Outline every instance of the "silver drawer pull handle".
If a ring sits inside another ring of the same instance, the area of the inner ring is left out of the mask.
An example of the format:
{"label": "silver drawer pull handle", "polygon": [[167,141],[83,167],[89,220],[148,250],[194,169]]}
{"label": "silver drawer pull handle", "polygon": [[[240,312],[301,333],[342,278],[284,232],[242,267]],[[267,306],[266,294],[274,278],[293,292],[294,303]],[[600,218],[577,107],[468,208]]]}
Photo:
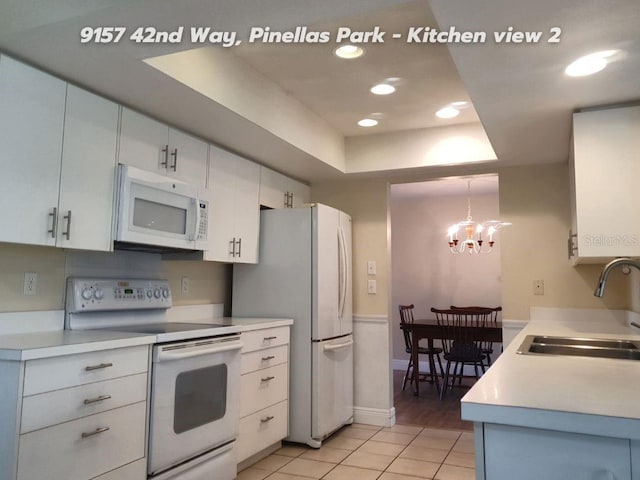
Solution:
{"label": "silver drawer pull handle", "polygon": [[57,232],[57,207],[53,207],[51,212],[47,215],[52,218],[52,225],[51,229],[47,231],[50,235],[51,233],[51,238],[56,238]]}
{"label": "silver drawer pull handle", "polygon": [[67,240],[70,240],[71,225],[72,217],[72,211],[68,209],[68,214],[64,216],[63,217],[64,220],[67,220],[67,229],[68,230],[64,231],[62,235],[66,237]]}
{"label": "silver drawer pull handle", "polygon": [[86,371],[90,371],[102,369],[110,367],[114,366],[113,365],[113,363],[100,363],[102,364],[91,366],[84,367]]}
{"label": "silver drawer pull handle", "polygon": [[84,432],[81,434],[81,438],[85,439],[105,432],[110,430],[110,427],[100,427],[102,428],[98,428],[92,432]]}
{"label": "silver drawer pull handle", "polygon": [[266,423],[274,419],[274,416],[267,416],[267,417],[260,420],[261,423]]}
{"label": "silver drawer pull handle", "polygon": [[90,399],[85,399],[83,404],[87,405],[99,402],[113,398],[110,396],[112,395],[103,395]]}
{"label": "silver drawer pull handle", "polygon": [[276,378],[273,376],[269,376],[265,378],[261,378],[261,382],[268,382]]}
{"label": "silver drawer pull handle", "polygon": [[268,341],[277,339],[277,336],[271,336],[269,337],[265,337],[264,336],[263,341]]}
{"label": "silver drawer pull handle", "polygon": [[261,361],[267,361],[271,360],[275,358],[275,356],[268,356],[266,357],[262,357]]}

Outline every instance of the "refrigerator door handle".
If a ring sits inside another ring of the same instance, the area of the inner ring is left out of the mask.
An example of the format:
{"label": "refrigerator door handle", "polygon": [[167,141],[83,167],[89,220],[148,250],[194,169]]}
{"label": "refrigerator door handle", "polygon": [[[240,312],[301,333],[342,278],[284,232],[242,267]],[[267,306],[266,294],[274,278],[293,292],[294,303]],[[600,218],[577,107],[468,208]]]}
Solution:
{"label": "refrigerator door handle", "polygon": [[349,339],[347,342],[339,344],[329,345],[324,345],[323,348],[324,351],[329,351],[336,350],[352,346],[354,342],[353,343],[353,339]]}
{"label": "refrigerator door handle", "polygon": [[343,231],[340,227],[338,233],[339,267],[339,317],[342,318],[346,300],[347,288],[348,268],[346,256],[346,243]]}

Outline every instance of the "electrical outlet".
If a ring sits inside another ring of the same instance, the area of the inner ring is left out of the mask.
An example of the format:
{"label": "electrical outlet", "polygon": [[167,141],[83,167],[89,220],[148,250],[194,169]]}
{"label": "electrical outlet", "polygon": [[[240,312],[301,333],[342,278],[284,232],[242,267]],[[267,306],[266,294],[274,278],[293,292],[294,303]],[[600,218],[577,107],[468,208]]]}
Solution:
{"label": "electrical outlet", "polygon": [[533,284],[533,291],[534,295],[544,295],[544,281],[542,280],[535,280]]}
{"label": "electrical outlet", "polygon": [[368,280],[368,294],[376,294],[377,292],[377,287],[376,280]]}
{"label": "electrical outlet", "polygon": [[37,280],[38,276],[37,273],[31,272],[25,272],[24,277],[23,294],[31,296],[36,295],[37,291]]}
{"label": "electrical outlet", "polygon": [[183,294],[188,294],[190,290],[190,278],[186,276],[182,276],[184,277],[181,277],[181,290]]}

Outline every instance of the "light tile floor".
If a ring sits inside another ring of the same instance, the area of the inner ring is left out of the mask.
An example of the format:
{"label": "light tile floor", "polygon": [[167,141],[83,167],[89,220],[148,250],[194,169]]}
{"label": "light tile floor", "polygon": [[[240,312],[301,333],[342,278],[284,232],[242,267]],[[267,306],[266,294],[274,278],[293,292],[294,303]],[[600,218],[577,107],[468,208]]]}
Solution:
{"label": "light tile floor", "polygon": [[237,480],[304,480],[315,479],[338,480],[416,480],[421,479],[444,480],[475,480],[473,434],[469,432],[442,430],[402,425],[386,428],[355,424],[339,431],[327,440],[319,450],[296,444],[289,444],[238,474]]}

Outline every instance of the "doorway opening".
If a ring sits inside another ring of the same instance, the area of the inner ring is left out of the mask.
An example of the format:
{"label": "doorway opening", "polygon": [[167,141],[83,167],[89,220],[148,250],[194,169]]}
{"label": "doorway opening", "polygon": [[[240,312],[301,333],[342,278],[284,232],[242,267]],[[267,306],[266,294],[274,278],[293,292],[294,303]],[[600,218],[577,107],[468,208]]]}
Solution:
{"label": "doorway opening", "polygon": [[[418,319],[433,318],[430,308],[447,309],[452,305],[497,307],[502,304],[501,292],[500,231],[494,236],[495,243],[490,253],[470,253],[453,254],[449,246],[449,227],[467,218],[469,197],[473,221],[482,222],[499,218],[499,180],[497,174],[445,178],[413,183],[391,184],[390,189],[391,265],[392,362],[394,382],[394,402],[397,423],[418,424],[435,428],[472,429],[472,423],[460,420],[460,400],[467,390],[463,388],[455,388],[440,401],[434,385],[426,383],[420,385],[420,397],[414,397],[412,386],[408,382],[403,392],[402,386],[409,359],[400,325],[398,305],[414,305],[414,317]],[[421,358],[419,372],[429,372],[427,358]],[[501,345],[496,345],[493,352],[501,352]],[[471,381],[465,378],[463,385],[470,385]],[[484,251],[487,246],[485,231]],[[464,235],[464,230],[457,235]]]}

